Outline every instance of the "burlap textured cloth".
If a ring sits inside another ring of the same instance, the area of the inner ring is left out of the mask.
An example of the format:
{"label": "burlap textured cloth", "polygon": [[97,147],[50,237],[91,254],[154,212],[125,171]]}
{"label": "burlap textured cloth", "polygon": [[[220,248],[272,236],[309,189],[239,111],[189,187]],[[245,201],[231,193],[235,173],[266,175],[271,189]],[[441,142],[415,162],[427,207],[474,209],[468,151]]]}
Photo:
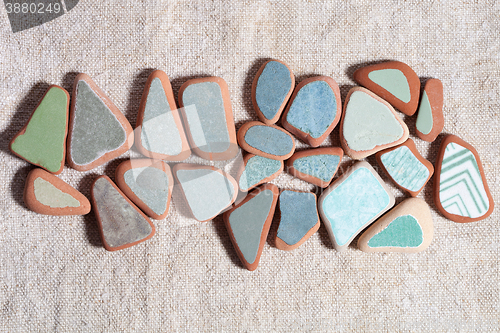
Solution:
{"label": "burlap textured cloth", "polygon": [[[367,62],[391,59],[408,63],[421,78],[439,77],[444,85],[445,133],[454,133],[473,145],[479,153],[494,200],[500,203],[500,1],[198,1],[99,1],[81,0],[75,8],[51,22],[12,34],[5,8],[0,8],[0,182],[2,219],[0,225],[0,332],[109,332],[228,331],[395,332],[498,331],[500,327],[499,225],[500,207],[486,220],[462,225],[445,219],[433,205],[430,183],[420,195],[432,208],[436,235],[429,249],[419,254],[366,254],[351,246],[346,253],[335,252],[324,227],[297,250],[288,253],[275,248],[270,235],[258,269],[252,273],[242,268],[220,217],[203,224],[188,216],[181,200],[174,199],[168,218],[154,222],[158,232],[151,240],[129,249],[111,253],[103,249],[93,212],[85,217],[55,217],[39,215],[24,208],[22,194],[25,178],[32,166],[8,152],[8,141],[21,129],[49,84],[58,84],[70,91],[73,79],[79,71],[89,74],[134,125],[144,84],[152,69],[163,69],[172,81],[175,94],[186,79],[208,75],[223,76],[229,86],[237,129],[246,121],[257,119],[250,100],[251,81],[264,60],[275,57],[289,64],[299,81],[313,75],[330,75],[340,84],[343,99],[354,84],[351,73]],[[115,167],[132,153],[84,174],[66,167],[60,177],[89,197],[91,181],[103,173],[113,178]],[[430,144],[415,137],[415,117],[405,117],[421,154],[434,163],[442,136]],[[274,181],[280,188],[314,190],[313,186],[284,173]],[[338,127],[324,145],[339,146]],[[407,197],[386,178],[399,202]],[[344,157],[343,169],[352,163]],[[276,231],[276,220],[269,235]],[[367,159],[376,167],[374,158]]]}

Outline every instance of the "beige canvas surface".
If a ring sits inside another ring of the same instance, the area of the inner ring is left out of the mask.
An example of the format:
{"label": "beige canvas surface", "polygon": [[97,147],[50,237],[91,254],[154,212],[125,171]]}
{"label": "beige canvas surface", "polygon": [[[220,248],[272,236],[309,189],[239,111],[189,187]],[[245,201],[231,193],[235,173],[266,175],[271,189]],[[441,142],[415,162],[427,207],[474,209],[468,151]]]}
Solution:
{"label": "beige canvas surface", "polygon": [[[221,76],[228,82],[237,129],[246,121],[257,119],[250,100],[250,85],[259,66],[268,58],[277,58],[289,64],[299,81],[313,75],[331,75],[341,87],[343,99],[353,85],[352,72],[366,62],[394,59],[408,63],[421,78],[439,77],[444,85],[445,133],[454,133],[473,145],[479,153],[494,200],[500,203],[500,1],[200,1],[98,1],[82,0],[72,11],[46,24],[13,34],[9,27],[6,10],[0,5],[0,210],[0,332],[165,332],[169,331],[256,332],[276,331],[343,332],[491,332],[500,330],[499,208],[486,220],[468,224],[453,223],[438,213],[433,203],[429,184],[419,196],[431,206],[436,235],[429,249],[419,254],[365,254],[353,246],[343,253],[334,251],[324,226],[298,249],[288,253],[274,248],[271,235],[264,248],[259,268],[252,273],[241,267],[221,218],[201,224],[188,215],[182,200],[174,199],[168,218],[154,222],[158,232],[151,240],[129,249],[112,253],[103,248],[93,213],[83,217],[54,217],[35,214],[24,207],[22,196],[25,178],[32,166],[8,152],[8,141],[21,129],[49,84],[58,84],[69,90],[76,73],[87,72],[134,125],[145,80],[153,69],[163,69],[172,81],[175,94],[186,79],[208,75]],[[102,173],[114,178],[115,167],[133,152],[94,170],[81,173],[66,167],[60,177],[89,197],[91,182]],[[420,153],[434,163],[442,136],[430,144],[415,137],[415,117],[405,117]],[[313,186],[284,173],[274,181],[280,188],[314,190]],[[399,203],[406,197],[384,175]],[[339,146],[338,127],[324,145]],[[352,164],[346,156],[343,167]]]}

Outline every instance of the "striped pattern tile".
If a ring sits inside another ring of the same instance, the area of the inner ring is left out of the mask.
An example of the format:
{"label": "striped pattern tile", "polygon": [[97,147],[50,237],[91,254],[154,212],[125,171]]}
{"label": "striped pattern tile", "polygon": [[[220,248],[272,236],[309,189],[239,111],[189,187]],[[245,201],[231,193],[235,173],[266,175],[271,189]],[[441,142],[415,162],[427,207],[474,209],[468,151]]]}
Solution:
{"label": "striped pattern tile", "polygon": [[419,160],[407,146],[402,146],[386,153],[381,156],[381,161],[387,171],[394,181],[402,187],[414,192],[419,191],[425,184],[429,175],[429,169],[423,164]]}
{"label": "striped pattern tile", "polygon": [[439,195],[442,206],[448,213],[471,218],[482,217],[489,209],[489,201],[478,166],[477,162],[474,155],[471,151],[456,143],[452,142],[446,146],[441,168]]}

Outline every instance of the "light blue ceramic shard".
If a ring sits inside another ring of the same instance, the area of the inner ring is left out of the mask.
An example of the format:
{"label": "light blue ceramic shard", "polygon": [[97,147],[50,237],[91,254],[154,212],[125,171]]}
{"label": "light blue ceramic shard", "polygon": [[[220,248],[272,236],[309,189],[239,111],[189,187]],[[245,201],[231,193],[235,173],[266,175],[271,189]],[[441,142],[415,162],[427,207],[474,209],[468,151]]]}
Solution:
{"label": "light blue ceramic shard", "polygon": [[187,86],[182,95],[182,102],[186,116],[189,129],[195,145],[204,152],[209,153],[222,153],[228,150],[230,146],[230,139],[227,126],[224,102],[220,86],[215,82],[201,82]]}
{"label": "light blue ceramic shard", "polygon": [[216,216],[232,203],[234,194],[236,190],[231,181],[222,174],[214,170],[201,168],[199,169],[183,169],[177,170],[176,175],[179,181],[188,204],[195,218],[200,221],[206,221]]}
{"label": "light blue ceramic shard", "polygon": [[259,156],[254,156],[249,158],[241,175],[239,179],[239,186],[241,191],[248,191],[252,187],[260,183],[264,179],[269,177],[278,172],[283,166],[283,162],[278,160],[274,160],[267,158]]}
{"label": "light blue ceramic shard", "polygon": [[233,235],[238,247],[243,255],[246,261],[250,264],[254,263],[259,251],[259,247],[264,225],[269,215],[273,201],[273,192],[270,190],[264,190],[244,204],[233,211],[229,217],[229,222]]}
{"label": "light blue ceramic shard", "polygon": [[319,220],[316,203],[316,197],[313,193],[297,192],[284,190],[280,195],[279,202],[281,217],[279,227],[277,233],[277,237],[284,241],[287,244],[291,246],[296,244],[315,226],[319,223]]}
{"label": "light blue ceramic shard", "polygon": [[249,128],[245,134],[244,139],[247,144],[265,153],[277,156],[284,156],[293,151],[294,147],[293,138],[282,131],[270,126],[265,126],[257,125]]}
{"label": "light blue ceramic shard", "polygon": [[182,153],[182,141],[179,130],[175,121],[162,84],[160,78],[156,78],[152,80],[146,101],[141,132],[141,142],[143,147],[150,152],[174,156]]}
{"label": "light blue ceramic shard", "polygon": [[363,166],[358,168],[354,171],[337,186],[333,190],[322,197],[321,206],[323,220],[338,250],[343,250],[360,231],[394,204],[394,198],[368,168]]}
{"label": "light blue ceramic shard", "polygon": [[388,247],[415,248],[419,246],[423,243],[423,233],[422,228],[416,219],[416,218],[411,215],[402,215],[404,216],[399,216],[395,219],[384,229],[372,237],[368,242],[368,246],[373,247]]}
{"label": "light blue ceramic shard", "polygon": [[164,214],[167,208],[169,189],[169,183],[167,174],[163,171],[157,168],[151,167],[141,167],[127,170],[124,174],[124,178],[125,182],[136,195],[142,201],[154,212],[159,215]]}
{"label": "light blue ceramic shard", "polygon": [[419,191],[425,184],[429,175],[429,171],[427,167],[418,160],[418,159],[408,147],[403,145],[403,146],[383,154],[380,159],[389,174],[394,180],[398,184],[402,187],[414,192]]}
{"label": "light blue ceramic shard", "polygon": [[314,155],[306,156],[297,159],[293,162],[293,166],[296,170],[300,172],[317,178],[324,182],[329,182],[333,177],[335,173],[340,162],[340,157],[337,155],[333,155],[323,154],[321,155]]}
{"label": "light blue ceramic shard", "polygon": [[287,95],[293,87],[292,84],[291,74],[286,65],[276,61],[270,61],[265,65],[264,69],[259,77],[256,85],[255,98],[258,106],[265,118],[270,119],[276,116]]}
{"label": "light blue ceramic shard", "polygon": [[328,83],[322,80],[316,80],[305,85],[299,90],[294,99],[286,116],[286,120],[289,124],[314,138],[319,138],[325,133],[336,117],[337,111],[337,102],[334,92]]}

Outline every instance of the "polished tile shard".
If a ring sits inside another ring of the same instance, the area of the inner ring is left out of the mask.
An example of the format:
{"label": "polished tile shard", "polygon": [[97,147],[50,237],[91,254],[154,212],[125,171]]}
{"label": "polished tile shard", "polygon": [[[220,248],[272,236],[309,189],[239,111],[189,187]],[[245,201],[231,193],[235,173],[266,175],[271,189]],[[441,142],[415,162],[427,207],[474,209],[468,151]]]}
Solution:
{"label": "polished tile shard", "polygon": [[224,221],[234,247],[244,267],[251,271],[257,268],[273,217],[279,193],[278,188],[273,184],[267,183],[255,189],[247,195],[245,199],[223,214]]}
{"label": "polished tile shard", "polygon": [[275,160],[252,154],[247,154],[244,158],[242,168],[238,180],[238,184],[241,191],[245,192],[263,183],[268,182],[274,179],[283,171],[284,167],[283,161]]}
{"label": "polished tile shard", "polygon": [[430,142],[434,141],[444,128],[443,103],[443,87],[442,82],[438,79],[429,79],[425,85],[421,100],[416,123],[416,133],[420,139]]}
{"label": "polished tile shard", "polygon": [[155,228],[151,221],[139,210],[107,176],[100,176],[94,181],[91,192],[94,211],[98,222],[101,235],[104,246],[108,251],[114,251],[130,247],[147,240],[151,238],[155,232]]}
{"label": "polished tile shard", "polygon": [[387,186],[369,163],[363,161],[355,164],[348,172],[344,174],[329,186],[322,194],[319,201],[319,211],[323,222],[337,251],[345,251],[356,235],[394,205],[395,199],[391,192]]}
{"label": "polished tile shard", "polygon": [[319,229],[320,223],[317,208],[315,193],[283,190],[279,197],[280,220],[276,236],[276,247],[279,249],[289,251],[297,248],[313,235]]}
{"label": "polished tile shard", "polygon": [[295,142],[290,133],[279,127],[274,125],[266,125],[257,121],[246,122],[239,130],[237,137],[239,145],[245,150],[250,153],[272,159],[279,160],[285,160],[292,156],[295,150]]}
{"label": "polished tile shard", "polygon": [[16,155],[35,165],[39,166],[48,171],[55,174],[59,174],[63,171],[66,153],[66,141],[68,125],[68,113],[70,97],[67,91],[61,87],[52,85],[47,90],[24,127],[16,135],[12,140],[9,147],[12,152]]}

